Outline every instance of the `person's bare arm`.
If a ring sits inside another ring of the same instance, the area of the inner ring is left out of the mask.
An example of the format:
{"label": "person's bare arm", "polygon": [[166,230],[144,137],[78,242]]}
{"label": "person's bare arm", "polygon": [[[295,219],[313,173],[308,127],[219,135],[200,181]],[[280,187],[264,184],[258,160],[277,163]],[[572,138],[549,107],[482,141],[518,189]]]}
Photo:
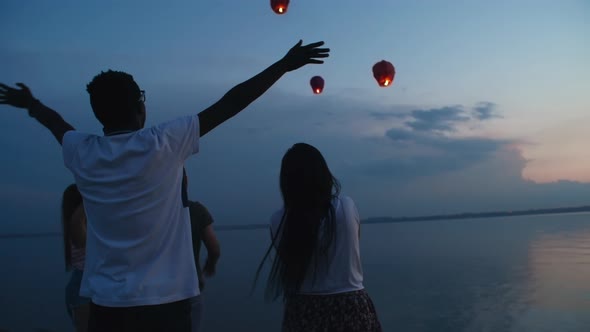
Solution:
{"label": "person's bare arm", "polygon": [[83,206],[81,204],[74,212],[71,217],[69,221],[69,225],[71,234],[72,243],[78,248],[85,248],[86,244],[86,239],[87,229],[86,218]]}
{"label": "person's bare arm", "polygon": [[329,49],[325,48],[317,48],[325,43],[323,41],[302,46],[301,39],[284,57],[257,75],[233,88],[228,92],[217,102],[208,108],[198,114],[200,127],[200,136],[203,136],[219,125],[237,114],[258,98],[264,93],[287,72],[295,70],[307,64],[322,64],[323,60],[316,60],[319,58],[325,58],[329,56]]}
{"label": "person's bare arm", "polygon": [[25,84],[21,83],[15,84],[21,89],[16,89],[0,83],[0,104],[10,105],[18,108],[27,109],[30,116],[38,120],[43,125],[48,128],[60,144],[62,144],[64,134],[68,131],[75,129],[68,123],[56,112],[43,104],[38,100],[34,98],[30,90]]}
{"label": "person's bare arm", "polygon": [[215,233],[212,225],[210,224],[202,230],[202,240],[207,251],[207,256],[206,261],[203,268],[203,274],[208,277],[210,277],[214,275],[216,271],[216,265],[220,257],[220,245]]}

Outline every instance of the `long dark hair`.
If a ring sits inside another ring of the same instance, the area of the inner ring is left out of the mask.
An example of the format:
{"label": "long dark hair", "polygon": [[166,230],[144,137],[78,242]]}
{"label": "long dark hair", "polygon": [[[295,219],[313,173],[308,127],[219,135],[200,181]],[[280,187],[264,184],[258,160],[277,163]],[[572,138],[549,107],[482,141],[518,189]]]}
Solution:
{"label": "long dark hair", "polygon": [[76,185],[77,184],[71,184],[64,190],[62,200],[62,227],[63,231],[64,251],[64,255],[66,270],[69,270],[71,267],[71,244],[70,221],[74,212],[82,203],[82,197]]}
{"label": "long dark hair", "polygon": [[265,297],[273,300],[282,295],[285,300],[298,292],[309,270],[314,278],[317,267],[317,256],[326,254],[335,236],[335,211],[332,203],[333,199],[339,195],[340,185],[337,179],[332,175],[324,158],[318,149],[308,144],[302,143],[297,143],[288,150],[282,160],[280,175],[280,188],[284,204],[284,211],[280,225],[273,236],[272,242],[257,270],[256,280],[273,247],[277,249],[277,254],[272,261],[272,265],[266,288]]}

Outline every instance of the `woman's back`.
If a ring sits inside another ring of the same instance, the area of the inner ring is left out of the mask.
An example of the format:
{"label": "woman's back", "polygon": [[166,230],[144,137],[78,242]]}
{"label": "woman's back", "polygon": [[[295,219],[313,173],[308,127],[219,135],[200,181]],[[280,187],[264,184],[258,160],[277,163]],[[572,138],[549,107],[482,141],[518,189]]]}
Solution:
{"label": "woman's back", "polygon": [[358,212],[352,198],[340,195],[340,183],[332,174],[325,160],[317,148],[305,143],[297,143],[286,152],[281,162],[280,187],[283,200],[283,208],[272,215],[270,226],[272,241],[258,269],[257,276],[274,246],[276,250],[267,285],[266,296],[276,298],[282,295],[285,305],[282,327],[282,332],[303,331],[325,331],[378,332],[382,331],[373,303],[363,286],[363,274],[359,249],[360,221]]}
{"label": "woman's back", "polygon": [[[320,254],[313,257],[307,270],[306,276],[298,293],[303,294],[333,294],[353,291],[363,289],[363,275],[359,247],[359,238],[360,222],[359,215],[353,200],[346,196],[341,196],[332,200],[335,213],[335,233],[331,244],[325,255]],[[271,233],[274,238],[283,217],[284,208],[273,214],[271,218]],[[277,246],[280,239],[280,234],[276,241]]]}

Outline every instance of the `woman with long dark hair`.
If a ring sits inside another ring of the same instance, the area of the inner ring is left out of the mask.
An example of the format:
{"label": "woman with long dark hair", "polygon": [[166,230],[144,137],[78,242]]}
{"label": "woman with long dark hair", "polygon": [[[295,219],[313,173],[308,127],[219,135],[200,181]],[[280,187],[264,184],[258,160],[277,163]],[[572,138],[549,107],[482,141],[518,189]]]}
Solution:
{"label": "woman with long dark hair", "polygon": [[82,197],[75,184],[71,184],[64,190],[62,201],[62,219],[64,250],[64,255],[66,271],[71,271],[71,275],[65,291],[66,303],[67,311],[72,321],[77,332],[83,331],[87,331],[90,299],[79,295],[80,288],[84,266],[86,241],[86,217],[83,204]]}
{"label": "woman with long dark hair", "polygon": [[359,250],[360,220],[355,204],[351,198],[340,195],[340,184],[330,171],[321,153],[313,146],[298,142],[287,151],[282,160],[280,175],[280,187],[284,206],[271,217],[271,245],[258,269],[257,275],[274,247],[276,251],[266,289],[266,297],[274,299],[282,297],[285,303],[282,331],[358,331],[367,332],[382,331],[373,303],[363,286],[363,275]]}

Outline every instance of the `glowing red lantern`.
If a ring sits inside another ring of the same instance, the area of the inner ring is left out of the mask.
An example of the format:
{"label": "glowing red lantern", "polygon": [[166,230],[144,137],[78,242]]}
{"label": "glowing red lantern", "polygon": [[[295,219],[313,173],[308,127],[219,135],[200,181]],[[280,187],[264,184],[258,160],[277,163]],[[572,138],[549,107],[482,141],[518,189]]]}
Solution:
{"label": "glowing red lantern", "polygon": [[271,0],[270,3],[272,10],[277,14],[281,15],[286,13],[288,8],[289,2],[289,0]]}
{"label": "glowing red lantern", "polygon": [[324,86],[324,81],[322,77],[319,76],[315,76],[311,78],[310,83],[312,90],[314,94],[318,94],[322,93]]}
{"label": "glowing red lantern", "polygon": [[388,87],[393,83],[395,75],[395,69],[393,65],[387,61],[383,60],[378,62],[372,67],[373,75],[376,80],[381,87]]}

